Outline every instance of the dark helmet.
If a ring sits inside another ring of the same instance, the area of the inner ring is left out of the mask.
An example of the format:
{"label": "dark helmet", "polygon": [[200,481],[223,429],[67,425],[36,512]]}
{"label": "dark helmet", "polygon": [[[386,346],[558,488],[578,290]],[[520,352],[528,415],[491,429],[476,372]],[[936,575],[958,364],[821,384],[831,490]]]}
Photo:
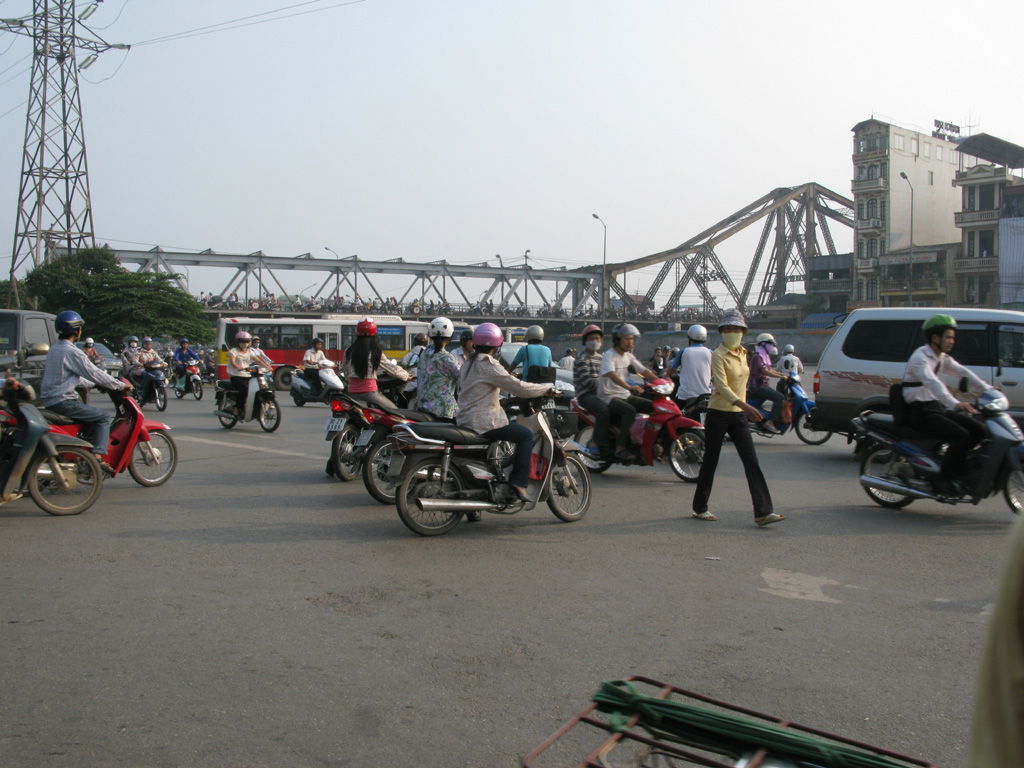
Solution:
{"label": "dark helmet", "polygon": [[184,337],[179,340],[179,345],[183,345],[191,343],[189,339],[186,337]]}
{"label": "dark helmet", "polygon": [[319,343],[319,344],[323,345],[324,343],[323,339],[319,337],[314,337],[311,341],[309,345],[314,346]]}
{"label": "dark helmet", "polygon": [[460,339],[459,337],[460,344],[465,344],[466,342],[473,341],[473,331],[470,329],[464,329],[460,334]]}
{"label": "dark helmet", "polygon": [[428,339],[426,334],[421,332],[416,334],[414,338],[414,345],[424,345],[424,346],[428,344]]}
{"label": "dark helmet", "polygon": [[68,310],[58,314],[55,319],[55,327],[58,333],[61,337],[73,335],[77,329],[84,327],[84,319],[76,312]]}
{"label": "dark helmet", "polygon": [[635,325],[628,323],[622,323],[616,325],[612,330],[613,342],[618,342],[621,338],[628,337],[638,337],[641,335],[639,330]]}

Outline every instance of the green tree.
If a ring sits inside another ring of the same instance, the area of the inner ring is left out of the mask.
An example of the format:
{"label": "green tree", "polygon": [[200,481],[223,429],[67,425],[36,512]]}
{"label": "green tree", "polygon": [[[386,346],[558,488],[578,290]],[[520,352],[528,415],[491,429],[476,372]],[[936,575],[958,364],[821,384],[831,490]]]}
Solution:
{"label": "green tree", "polygon": [[200,342],[211,341],[214,334],[210,323],[193,297],[174,284],[174,275],[132,272],[121,267],[109,248],[82,249],[54,260],[33,270],[24,280],[24,291],[36,301],[40,310],[55,313],[69,309],[77,311],[86,319],[86,334],[116,344],[126,335],[184,335]]}

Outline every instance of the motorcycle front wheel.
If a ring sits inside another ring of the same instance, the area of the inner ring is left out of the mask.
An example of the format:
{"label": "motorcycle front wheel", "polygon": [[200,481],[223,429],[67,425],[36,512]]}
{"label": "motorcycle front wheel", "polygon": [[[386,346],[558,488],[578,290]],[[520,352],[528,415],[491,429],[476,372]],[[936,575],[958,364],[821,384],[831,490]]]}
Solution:
{"label": "motorcycle front wheel", "polygon": [[549,507],[555,516],[566,522],[578,521],[588,512],[591,501],[591,483],[589,473],[583,461],[575,455],[567,455],[563,466],[554,466],[552,473],[550,491],[547,501]]}
{"label": "motorcycle front wheel", "polygon": [[682,433],[669,445],[669,463],[675,474],[685,482],[697,482],[704,456],[705,448],[705,440],[702,431],[690,430]]}
{"label": "motorcycle front wheel", "polygon": [[[611,466],[612,462],[600,459],[596,459],[584,452],[579,453],[580,460],[589,471],[595,473],[599,474],[605,471]],[[594,432],[594,428],[588,425],[582,428],[576,436],[576,442],[586,447],[593,441]]]}
{"label": "motorcycle front wheel", "polygon": [[201,400],[203,396],[203,386],[201,380],[194,379],[190,382],[191,386],[191,391],[193,396],[196,401]]}
{"label": "motorcycle front wheel", "polygon": [[442,478],[442,459],[438,457],[427,457],[404,472],[397,491],[396,506],[400,518],[407,528],[422,536],[433,536],[445,534],[457,526],[461,521],[462,513],[454,510],[432,511],[421,510],[416,503],[417,499],[431,499],[446,498],[463,488],[463,483],[457,472],[450,467],[446,476]]}
{"label": "motorcycle front wheel", "polygon": [[167,407],[167,401],[166,388],[163,386],[157,386],[155,394],[155,404],[159,412],[165,411]]}
{"label": "motorcycle front wheel", "polygon": [[145,487],[155,487],[163,484],[175,473],[177,462],[177,449],[173,439],[165,430],[158,429],[149,431],[150,441],[139,440],[134,447],[128,467],[129,473],[136,482]]}
{"label": "motorcycle front wheel", "polygon": [[833,433],[831,431],[814,429],[811,425],[811,413],[807,412],[794,416],[793,426],[798,438],[807,445],[819,445],[823,444],[830,439]]}
{"label": "motorcycle front wheel", "polygon": [[258,405],[257,420],[261,428],[266,432],[273,432],[279,427],[281,420],[281,413],[275,398],[266,398]]}
{"label": "motorcycle front wheel", "polygon": [[360,470],[360,461],[354,457],[355,447],[361,428],[353,424],[347,424],[344,429],[335,436],[332,442],[331,458],[335,476],[341,481],[350,481],[354,479]]}
{"label": "motorcycle front wheel", "polygon": [[362,471],[364,484],[371,496],[382,504],[394,504],[396,500],[396,493],[397,483],[389,477],[392,449],[390,443],[385,439],[374,444],[369,447],[363,461]]}
{"label": "motorcycle front wheel", "polygon": [[1015,514],[1020,514],[1024,509],[1024,473],[1020,470],[1011,470],[1006,475],[1003,488],[1003,495],[1011,511]]}
{"label": "motorcycle front wheel", "polygon": [[100,465],[90,450],[77,446],[57,446],[58,455],[52,460],[59,463],[61,471],[70,486],[64,489],[54,471],[50,457],[44,454],[37,454],[27,469],[26,482],[29,493],[34,502],[48,514],[62,516],[79,514],[93,505],[100,494],[104,477]]}
{"label": "motorcycle front wheel", "polygon": [[[889,478],[899,481],[913,476],[913,471],[906,460],[902,455],[893,456],[894,452],[886,445],[877,445],[865,454],[861,464],[860,474],[884,478]],[[913,501],[914,497],[884,490],[865,486],[864,490],[875,503],[888,508],[903,508]]]}

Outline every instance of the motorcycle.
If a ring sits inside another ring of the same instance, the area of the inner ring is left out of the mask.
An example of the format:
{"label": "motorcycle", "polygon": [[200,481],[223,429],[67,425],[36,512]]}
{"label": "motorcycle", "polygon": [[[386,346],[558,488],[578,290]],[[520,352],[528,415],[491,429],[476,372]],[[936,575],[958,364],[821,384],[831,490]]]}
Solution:
{"label": "motorcycle", "polygon": [[978,504],[982,499],[1001,491],[1012,512],[1019,514],[1024,510],[1024,433],[1008,413],[1009,401],[1001,391],[992,389],[978,396],[975,405],[981,415],[988,438],[967,455],[968,470],[962,481],[963,494],[951,494],[937,490],[934,482],[940,478],[942,443],[940,439],[923,437],[908,426],[898,424],[892,414],[868,412],[851,420],[856,429],[872,441],[861,462],[860,482],[869,497],[877,504],[891,508],[902,508],[916,499],[928,499],[950,504],[967,503]]}
{"label": "motorcycle", "polygon": [[313,388],[304,375],[297,371],[291,376],[290,394],[296,406],[300,407],[309,402],[329,402],[338,394],[345,392],[345,383],[334,362],[329,360],[322,360],[317,365],[317,373],[320,383],[319,392],[314,392]]}
{"label": "motorcycle", "polygon": [[326,472],[343,481],[351,481],[361,472],[366,489],[374,499],[385,504],[395,504],[395,480],[388,474],[392,458],[391,446],[386,438],[397,424],[434,421],[432,416],[418,411],[395,408],[383,408],[375,404],[367,404],[343,394],[334,398],[330,403],[332,413],[326,425],[327,439],[332,441]]}
{"label": "motorcycle", "polygon": [[[673,386],[668,379],[657,379],[645,385],[644,396],[653,401],[653,414],[638,413],[630,429],[630,443],[640,451],[636,460],[624,462],[603,458],[584,452],[580,457],[590,471],[598,473],[604,472],[614,463],[650,465],[667,459],[674,473],[685,482],[697,482],[703,457],[705,443],[702,423],[683,415],[679,403],[671,398]],[[580,427],[575,441],[585,446],[592,442],[596,418],[574,398],[571,402],[571,408],[580,418]],[[614,441],[619,428],[611,425],[609,441]]]}
{"label": "motorcycle", "polygon": [[143,366],[141,371],[132,375],[132,383],[141,390],[146,388],[147,394],[138,403],[140,408],[152,402],[156,405],[158,411],[164,412],[167,406],[166,383],[166,363],[148,363]]}
{"label": "motorcycle", "polygon": [[191,361],[184,365],[184,373],[175,377],[173,384],[174,391],[176,399],[181,399],[190,391],[195,400],[201,400],[203,395],[203,378],[200,367],[201,363],[197,361]]}
{"label": "motorcycle", "polygon": [[578,456],[581,447],[573,440],[557,440],[546,415],[556,407],[552,398],[541,398],[536,400],[520,400],[521,415],[516,422],[529,428],[534,435],[527,492],[534,501],[521,502],[507,479],[514,458],[503,442],[493,443],[471,430],[440,421],[397,425],[388,439],[392,450],[390,474],[398,484],[396,504],[399,517],[409,529],[422,536],[441,535],[454,529],[466,515],[475,518],[482,512],[509,515],[528,510],[545,501],[554,515],[567,523],[584,518],[591,502],[591,484],[589,472]]}
{"label": "motorcycle", "polygon": [[6,408],[2,418],[3,428],[0,434],[0,503],[6,503],[22,497],[26,491],[37,505],[50,515],[76,515],[91,507],[101,493],[104,473],[88,442],[77,437],[50,433],[50,426],[39,410],[28,402],[19,400],[15,391],[4,388]]}
{"label": "motorcycle", "polygon": [[264,432],[272,432],[280,426],[281,414],[275,395],[269,370],[255,364],[248,369],[250,375],[244,411],[239,409],[238,404],[237,393],[230,379],[217,381],[215,394],[216,404],[215,414],[224,428],[230,429],[240,422],[248,422],[256,419]]}
{"label": "motorcycle", "polygon": [[[107,392],[115,407],[115,416],[111,428],[107,458],[114,471],[115,476],[127,470],[133,479],[142,486],[151,487],[163,485],[176,471],[178,454],[175,442],[169,433],[170,427],[162,422],[146,419],[135,398],[124,391],[112,390],[100,390]],[[62,415],[43,409],[41,413],[48,423],[52,434],[79,436],[81,425]]]}
{"label": "motorcycle", "polygon": [[[753,433],[769,438],[785,434],[792,428],[800,440],[809,445],[820,445],[831,439],[832,431],[814,429],[812,425],[815,402],[808,397],[800,381],[799,374],[790,370],[788,377],[781,380],[782,393],[789,404],[789,420],[777,425],[778,431],[774,432],[764,429],[763,422],[751,422],[750,427]],[[762,402],[748,399],[748,403],[757,408],[767,420],[771,409],[765,409]]]}

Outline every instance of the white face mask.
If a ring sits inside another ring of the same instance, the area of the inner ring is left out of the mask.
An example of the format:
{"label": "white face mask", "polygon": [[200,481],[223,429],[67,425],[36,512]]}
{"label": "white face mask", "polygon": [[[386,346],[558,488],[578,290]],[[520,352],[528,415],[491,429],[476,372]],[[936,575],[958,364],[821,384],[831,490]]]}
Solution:
{"label": "white face mask", "polygon": [[585,347],[588,351],[595,352],[599,350],[601,346],[602,342],[600,339],[590,339],[585,342]]}
{"label": "white face mask", "polygon": [[131,342],[130,343],[130,347],[135,348],[138,346],[138,342],[133,341]]}

